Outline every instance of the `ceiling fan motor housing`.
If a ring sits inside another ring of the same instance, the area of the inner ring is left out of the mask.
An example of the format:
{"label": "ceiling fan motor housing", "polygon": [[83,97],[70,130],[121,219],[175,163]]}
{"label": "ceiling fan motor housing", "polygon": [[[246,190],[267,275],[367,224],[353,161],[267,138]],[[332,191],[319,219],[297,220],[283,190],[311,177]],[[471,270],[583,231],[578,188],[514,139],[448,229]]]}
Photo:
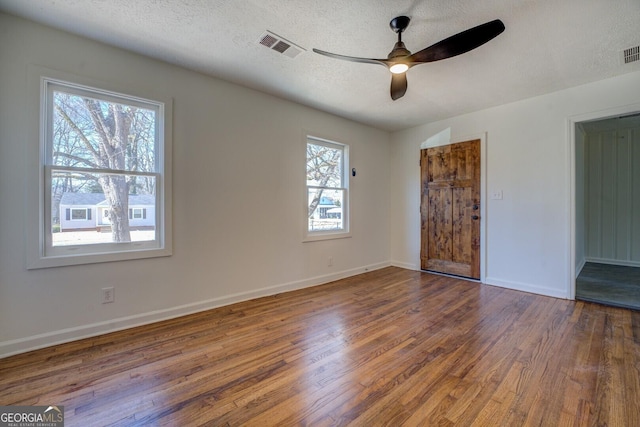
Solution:
{"label": "ceiling fan motor housing", "polygon": [[[410,18],[406,16],[400,16],[391,20],[390,25],[391,29],[398,34],[398,40],[395,44],[393,49],[388,55],[387,59],[391,61],[408,57],[411,53],[406,47],[402,41],[401,37],[402,33],[407,27],[410,21]],[[390,70],[395,73],[399,72],[399,71],[395,71],[391,65]],[[400,71],[401,72],[407,71],[404,66]],[[406,62],[402,60],[398,62],[407,65]]]}
{"label": "ceiling fan motor housing", "polygon": [[407,50],[403,42],[399,41],[395,44],[395,45],[392,51],[389,54],[387,59],[392,60],[396,58],[400,58],[409,56],[412,53],[408,50]]}

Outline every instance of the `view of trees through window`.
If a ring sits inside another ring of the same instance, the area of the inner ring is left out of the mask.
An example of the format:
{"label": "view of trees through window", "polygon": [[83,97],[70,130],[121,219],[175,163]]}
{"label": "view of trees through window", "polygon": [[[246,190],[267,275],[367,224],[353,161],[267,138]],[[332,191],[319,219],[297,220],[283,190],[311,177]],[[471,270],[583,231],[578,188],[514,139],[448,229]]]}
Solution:
{"label": "view of trees through window", "polygon": [[306,167],[307,175],[308,210],[308,232],[345,230],[344,223],[345,197],[346,189],[344,183],[344,146],[319,140],[309,139],[307,143]]}
{"label": "view of trees through window", "polygon": [[[48,159],[51,187],[51,220],[54,245],[154,240],[157,173],[156,159],[157,143],[157,110],[126,102],[112,96],[104,96],[100,94],[56,84],[52,86],[51,96],[52,106],[50,114],[51,126]],[[77,234],[70,241],[65,236],[65,231]],[[76,214],[82,210],[87,213],[82,216]],[[144,210],[150,215],[137,215]]]}

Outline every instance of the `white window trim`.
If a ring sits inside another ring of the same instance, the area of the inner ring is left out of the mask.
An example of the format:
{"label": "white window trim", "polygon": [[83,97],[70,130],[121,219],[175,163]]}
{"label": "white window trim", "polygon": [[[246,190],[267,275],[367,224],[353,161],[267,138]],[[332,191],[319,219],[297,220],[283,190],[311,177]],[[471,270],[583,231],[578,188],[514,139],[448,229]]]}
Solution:
{"label": "white window trim", "polygon": [[308,226],[308,188],[310,187],[305,184],[303,189],[304,193],[303,200],[303,237],[302,241],[307,242],[320,241],[334,239],[349,238],[352,236],[350,222],[350,213],[351,205],[350,201],[349,180],[350,176],[348,172],[349,168],[349,145],[344,143],[337,142],[333,140],[315,136],[311,134],[307,133],[304,135],[303,156],[304,154],[302,182],[306,184],[307,143],[312,141],[320,145],[326,145],[332,147],[337,146],[342,147],[343,152],[342,183],[344,191],[344,199],[342,209],[343,230],[309,231]]}
{"label": "white window trim", "polygon": [[[172,199],[171,194],[172,174],[172,99],[162,94],[140,94],[138,90],[116,86],[109,83],[75,75],[61,71],[30,65],[27,70],[29,118],[29,124],[27,134],[27,199],[28,214],[25,222],[27,243],[27,269],[33,269],[170,256],[172,252]],[[47,82],[55,82],[102,94],[107,98],[111,96],[158,105],[157,129],[159,136],[164,143],[159,145],[157,159],[163,159],[162,163],[157,165],[157,176],[156,237],[155,242],[139,242],[90,245],[76,246],[66,252],[46,250],[47,246],[51,248],[51,232],[50,217],[47,213],[51,211],[50,198],[45,196],[46,189],[50,187],[50,180],[46,162],[47,114],[46,98]]]}

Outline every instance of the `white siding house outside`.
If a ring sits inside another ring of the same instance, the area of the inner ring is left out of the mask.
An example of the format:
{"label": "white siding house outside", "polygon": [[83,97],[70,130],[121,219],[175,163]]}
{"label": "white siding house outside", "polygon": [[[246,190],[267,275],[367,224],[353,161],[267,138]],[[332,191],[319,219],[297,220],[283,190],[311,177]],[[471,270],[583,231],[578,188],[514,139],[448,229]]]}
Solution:
{"label": "white siding house outside", "polygon": [[[103,193],[74,193],[68,192],[63,194],[60,203],[60,231],[99,230],[108,230],[110,226],[109,211],[109,206]],[[131,229],[146,229],[155,227],[155,197],[151,195],[129,195],[129,224]]]}

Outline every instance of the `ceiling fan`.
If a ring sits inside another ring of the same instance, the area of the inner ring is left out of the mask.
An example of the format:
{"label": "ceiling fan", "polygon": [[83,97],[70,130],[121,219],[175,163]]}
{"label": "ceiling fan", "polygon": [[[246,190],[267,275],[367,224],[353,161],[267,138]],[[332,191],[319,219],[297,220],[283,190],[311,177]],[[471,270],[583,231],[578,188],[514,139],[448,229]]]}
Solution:
{"label": "ceiling fan", "polygon": [[497,36],[505,30],[504,24],[498,19],[474,27],[454,35],[413,54],[407,49],[402,41],[402,34],[409,24],[410,18],[406,16],[398,16],[390,21],[390,28],[398,34],[398,40],[386,59],[378,59],[354,57],[336,54],[313,48],[316,53],[337,59],[355,62],[378,64],[388,67],[392,75],[390,93],[393,100],[399,99],[406,93],[407,87],[406,71],[415,65],[442,60],[468,52],[486,43]]}

